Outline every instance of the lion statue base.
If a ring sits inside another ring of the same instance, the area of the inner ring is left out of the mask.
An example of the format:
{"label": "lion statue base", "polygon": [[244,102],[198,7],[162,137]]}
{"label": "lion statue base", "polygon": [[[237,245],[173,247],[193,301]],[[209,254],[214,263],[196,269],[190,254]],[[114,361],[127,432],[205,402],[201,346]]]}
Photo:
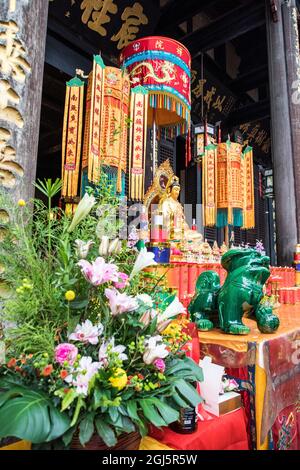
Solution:
{"label": "lion statue base", "polygon": [[191,318],[196,324],[200,331],[209,331],[217,324],[225,333],[237,335],[247,335],[251,330],[241,321],[244,315],[256,318],[259,330],[263,333],[274,333],[279,327],[279,319],[273,312],[271,307],[264,306],[260,303],[263,296],[263,287],[270,275],[269,265],[270,261],[269,257],[261,255],[255,249],[231,249],[222,256],[221,263],[228,274],[224,284],[221,288],[219,275],[215,272],[209,271],[202,273],[199,277],[196,284],[196,293],[188,308]]}

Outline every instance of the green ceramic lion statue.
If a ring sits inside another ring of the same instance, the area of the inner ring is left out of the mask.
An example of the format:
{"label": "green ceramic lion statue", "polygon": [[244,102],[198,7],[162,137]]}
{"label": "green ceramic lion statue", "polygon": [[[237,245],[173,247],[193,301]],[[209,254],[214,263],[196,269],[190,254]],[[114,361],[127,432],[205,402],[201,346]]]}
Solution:
{"label": "green ceramic lion statue", "polygon": [[271,307],[266,307],[260,303],[263,296],[263,287],[270,275],[269,266],[269,257],[261,255],[255,249],[246,249],[231,249],[222,256],[221,264],[228,274],[224,284],[221,288],[219,275],[215,272],[209,271],[202,273],[199,277],[196,284],[196,293],[188,308],[191,318],[201,331],[210,331],[214,326],[214,316],[218,319],[219,327],[226,333],[238,335],[246,335],[251,331],[242,321],[243,315],[251,316],[256,319],[259,330],[263,333],[273,333],[279,328],[279,319],[273,312]]}

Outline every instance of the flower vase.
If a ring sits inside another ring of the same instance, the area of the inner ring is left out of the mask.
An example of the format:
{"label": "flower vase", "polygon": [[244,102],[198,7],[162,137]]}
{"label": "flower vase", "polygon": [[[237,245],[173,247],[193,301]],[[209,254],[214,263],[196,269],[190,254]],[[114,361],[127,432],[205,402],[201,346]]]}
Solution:
{"label": "flower vase", "polygon": [[99,436],[99,435],[95,433],[87,444],[83,447],[80,442],[78,434],[74,435],[71,445],[70,449],[73,450],[139,450],[140,440],[141,442],[141,437],[139,432],[133,432],[127,434],[125,433],[120,435],[117,442],[116,446],[112,447],[108,447]]}

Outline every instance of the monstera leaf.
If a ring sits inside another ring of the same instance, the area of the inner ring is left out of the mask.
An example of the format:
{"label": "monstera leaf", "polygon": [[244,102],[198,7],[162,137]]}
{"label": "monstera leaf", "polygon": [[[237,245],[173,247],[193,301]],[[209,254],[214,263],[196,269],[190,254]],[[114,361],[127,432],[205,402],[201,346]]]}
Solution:
{"label": "monstera leaf", "polygon": [[67,431],[70,426],[70,422],[67,415],[57,410],[49,398],[42,392],[25,388],[21,386],[14,386],[8,390],[0,393],[0,438],[12,436],[27,440],[36,443],[48,442],[59,437]]}
{"label": "monstera leaf", "polygon": [[171,362],[169,367],[167,371],[167,376],[173,376],[176,378],[181,378],[187,380],[199,381],[203,381],[203,373],[201,368],[190,358],[186,356],[180,359],[175,359]]}

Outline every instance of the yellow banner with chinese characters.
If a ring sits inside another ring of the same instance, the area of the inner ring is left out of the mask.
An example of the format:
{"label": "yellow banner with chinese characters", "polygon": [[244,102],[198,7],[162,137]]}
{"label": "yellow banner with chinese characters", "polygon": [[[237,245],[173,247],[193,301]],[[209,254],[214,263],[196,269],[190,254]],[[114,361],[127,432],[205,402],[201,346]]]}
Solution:
{"label": "yellow banner with chinese characters", "polygon": [[81,152],[82,134],[83,105],[84,93],[84,82],[77,77],[67,82],[65,105],[63,130],[62,151],[62,178],[63,182],[62,191],[62,197],[73,197],[77,196],[79,176]]}
{"label": "yellow banner with chinese characters", "polygon": [[203,202],[205,226],[214,226],[216,222],[216,199],[217,179],[216,181],[217,173],[216,169],[217,157],[217,146],[212,144],[205,147],[205,151],[202,160],[203,164],[202,171]]}

